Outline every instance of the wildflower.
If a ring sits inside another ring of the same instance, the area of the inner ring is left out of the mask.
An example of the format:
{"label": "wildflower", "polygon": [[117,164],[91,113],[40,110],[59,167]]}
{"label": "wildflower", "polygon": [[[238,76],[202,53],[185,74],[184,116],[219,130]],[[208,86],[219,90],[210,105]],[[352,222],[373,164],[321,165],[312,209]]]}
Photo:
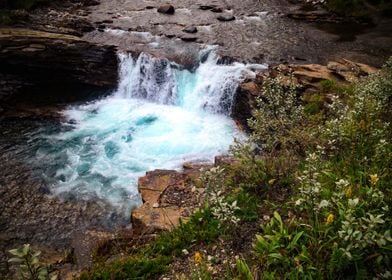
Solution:
{"label": "wildflower", "polygon": [[277,179],[270,179],[268,182],[269,185],[273,185],[276,180]]}
{"label": "wildflower", "polygon": [[379,180],[378,175],[376,174],[372,174],[374,175],[370,175],[370,181],[372,185],[376,185]]}
{"label": "wildflower", "polygon": [[326,221],[326,225],[331,225],[329,224],[333,223],[334,219],[334,216],[331,212],[327,217]]}
{"label": "wildflower", "polygon": [[347,189],[345,192],[345,196],[348,198],[352,196],[352,187],[351,186],[348,188]]}
{"label": "wildflower", "polygon": [[329,205],[329,202],[326,200],[322,200],[319,205],[319,207],[320,209],[326,207],[330,206]]}
{"label": "wildflower", "polygon": [[202,256],[200,252],[195,252],[194,259],[195,263],[197,264],[201,264],[202,260]]}
{"label": "wildflower", "polygon": [[359,203],[359,199],[357,198],[353,199],[349,199],[348,201],[348,205],[353,208],[354,207]]}
{"label": "wildflower", "polygon": [[349,186],[350,183],[346,180],[344,179],[340,179],[340,180],[336,182],[336,186],[341,189],[345,187]]}

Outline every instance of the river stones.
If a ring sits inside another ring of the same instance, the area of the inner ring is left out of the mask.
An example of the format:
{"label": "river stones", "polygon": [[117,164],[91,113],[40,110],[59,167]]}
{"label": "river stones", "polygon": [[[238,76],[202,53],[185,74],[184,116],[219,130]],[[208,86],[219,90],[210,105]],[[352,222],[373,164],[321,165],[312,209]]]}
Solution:
{"label": "river stones", "polygon": [[234,16],[230,14],[226,14],[224,15],[220,15],[216,18],[220,21],[225,22],[233,21],[235,20],[235,16]]}
{"label": "river stones", "polygon": [[199,37],[188,35],[184,35],[186,36],[182,36],[181,39],[182,41],[189,42],[195,42],[198,38]]}
{"label": "river stones", "polygon": [[184,27],[183,32],[190,33],[197,33],[198,31],[196,27],[194,26],[189,26],[185,28]]}
{"label": "river stones", "polygon": [[201,5],[200,4],[199,9],[204,10],[211,10],[217,7],[215,6],[217,5]]}
{"label": "river stones", "polygon": [[171,5],[170,5],[166,4],[168,5],[163,5],[159,7],[157,11],[160,13],[171,15],[175,13],[175,8]]}
{"label": "river stones", "polygon": [[220,7],[215,7],[211,9],[212,12],[217,13],[222,13],[223,11],[224,10]]}

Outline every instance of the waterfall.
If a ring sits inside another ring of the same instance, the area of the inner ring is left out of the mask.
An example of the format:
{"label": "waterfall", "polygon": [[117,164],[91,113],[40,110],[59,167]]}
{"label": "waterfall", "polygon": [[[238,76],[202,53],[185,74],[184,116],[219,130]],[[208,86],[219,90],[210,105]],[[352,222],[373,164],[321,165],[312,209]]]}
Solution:
{"label": "waterfall", "polygon": [[184,69],[164,58],[157,58],[144,53],[140,54],[136,60],[129,54],[119,53],[120,69],[120,80],[116,95],[117,97],[130,98],[141,98],[159,104],[169,104],[176,105],[191,110],[202,110],[214,113],[229,115],[232,108],[234,96],[239,82],[246,77],[254,77],[254,68],[265,69],[264,65],[246,65],[239,63],[235,63],[231,65],[218,65],[219,57],[214,53],[210,51],[205,59],[193,73]]}
{"label": "waterfall", "polygon": [[212,53],[202,60],[195,71],[186,70],[163,58],[157,58],[143,53],[136,57],[126,54],[119,54],[120,63],[119,70],[120,78],[117,90],[109,97],[89,103],[68,108],[64,113],[68,120],[64,124],[65,129],[53,135],[45,135],[47,142],[38,149],[36,155],[38,162],[47,164],[45,175],[51,185],[52,193],[62,196],[70,194],[78,199],[100,198],[107,201],[121,211],[127,213],[141,202],[137,188],[137,179],[147,171],[155,169],[179,169],[185,161],[200,160],[212,161],[216,155],[227,153],[234,137],[243,137],[229,117],[236,88],[241,79],[254,74],[253,69],[260,66],[235,63],[231,65],[218,65],[218,57]]}

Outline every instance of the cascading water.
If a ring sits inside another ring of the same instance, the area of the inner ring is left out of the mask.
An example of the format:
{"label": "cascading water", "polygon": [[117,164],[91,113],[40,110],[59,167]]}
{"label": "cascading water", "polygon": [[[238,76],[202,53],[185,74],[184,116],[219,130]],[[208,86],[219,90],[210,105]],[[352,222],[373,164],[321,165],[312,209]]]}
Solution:
{"label": "cascading water", "polygon": [[210,53],[207,60],[199,65],[195,72],[184,70],[164,59],[156,58],[142,53],[136,60],[126,54],[120,54],[120,79],[118,89],[110,97],[84,105],[69,108],[65,113],[69,121],[65,124],[69,129],[65,132],[46,137],[47,144],[37,151],[37,157],[51,165],[47,170],[47,178],[51,180],[52,190],[55,194],[71,194],[79,199],[90,199],[94,197],[108,201],[120,210],[128,211],[141,202],[137,188],[137,179],[150,169],[178,169],[185,161],[198,160],[212,160],[216,155],[226,153],[234,137],[242,137],[234,123],[228,116],[231,110],[234,94],[238,83],[244,75],[255,74],[244,64],[224,65],[217,65],[217,57]]}

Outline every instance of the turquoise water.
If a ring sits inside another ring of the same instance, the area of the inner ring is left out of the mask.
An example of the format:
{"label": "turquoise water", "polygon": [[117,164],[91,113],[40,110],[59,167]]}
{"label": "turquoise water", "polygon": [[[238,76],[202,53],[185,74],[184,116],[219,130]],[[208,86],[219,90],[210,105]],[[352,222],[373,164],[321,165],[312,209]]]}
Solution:
{"label": "turquoise water", "polygon": [[52,193],[60,195],[70,194],[79,199],[90,199],[95,197],[106,200],[119,209],[127,211],[141,203],[137,188],[137,179],[147,171],[155,169],[179,169],[185,161],[200,160],[212,161],[216,155],[227,153],[235,137],[244,137],[237,129],[234,122],[228,117],[234,93],[238,82],[245,73],[250,73],[244,65],[218,66],[214,57],[204,63],[193,73],[186,70],[179,70],[176,66],[165,60],[153,58],[143,54],[136,60],[126,55],[121,55],[120,80],[118,88],[110,97],[87,104],[69,108],[64,113],[68,121],[63,125],[68,127],[67,131],[46,137],[48,144],[37,151],[37,158],[47,162],[51,166],[45,174],[52,180]]}

